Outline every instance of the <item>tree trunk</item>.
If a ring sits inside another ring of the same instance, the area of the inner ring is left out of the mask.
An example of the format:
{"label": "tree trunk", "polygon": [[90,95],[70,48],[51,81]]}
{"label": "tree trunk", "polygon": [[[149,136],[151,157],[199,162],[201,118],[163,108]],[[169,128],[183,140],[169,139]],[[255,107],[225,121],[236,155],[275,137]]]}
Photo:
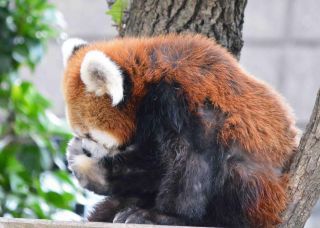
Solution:
{"label": "tree trunk", "polygon": [[291,201],[287,209],[283,214],[283,224],[278,227],[282,228],[287,227],[303,227],[310,215],[313,208],[320,196],[320,90],[319,90],[313,112],[305,132],[300,142],[299,149],[292,161],[290,167],[289,172],[291,176],[290,181],[290,188],[288,192],[291,198]]}
{"label": "tree trunk", "polygon": [[[239,59],[241,49],[243,45],[242,34],[242,28],[244,12],[247,0],[160,0],[132,0],[128,12],[123,21],[123,26],[121,30],[121,35],[125,36],[154,35],[172,32],[180,33],[187,32],[201,33],[216,40],[225,47]],[[287,208],[283,213],[283,223],[278,227],[303,227],[310,215],[313,208],[320,196],[320,89],[319,91],[312,116],[300,143],[299,149],[289,165],[288,173],[290,174],[290,187],[288,191],[289,197],[291,199]]]}
{"label": "tree trunk", "polygon": [[121,35],[126,36],[149,35],[147,36],[173,32],[177,33],[186,32],[201,33],[209,37],[215,38],[218,42],[232,52],[239,59],[241,49],[243,45],[242,34],[242,28],[244,12],[247,0],[160,0],[133,0],[130,5],[128,14],[123,21],[124,26],[121,30]]}

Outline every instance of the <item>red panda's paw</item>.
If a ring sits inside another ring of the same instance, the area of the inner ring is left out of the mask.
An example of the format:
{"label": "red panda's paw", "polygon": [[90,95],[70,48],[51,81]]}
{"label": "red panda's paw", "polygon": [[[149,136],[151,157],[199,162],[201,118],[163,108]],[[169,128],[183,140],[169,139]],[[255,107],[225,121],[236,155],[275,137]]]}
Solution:
{"label": "red panda's paw", "polygon": [[125,223],[144,224],[154,224],[148,218],[148,211],[146,210],[140,209],[136,207],[130,207],[116,214],[114,218],[113,223]]}
{"label": "red panda's paw", "polygon": [[87,139],[82,139],[74,137],[70,142],[67,149],[67,154],[68,168],[71,170],[81,186],[85,188],[98,194],[102,194],[103,195],[107,194],[108,187],[107,178],[108,173],[106,168],[103,165],[102,159],[103,159],[105,153],[103,152],[104,148],[100,145],[94,142]]}
{"label": "red panda's paw", "polygon": [[119,223],[140,224],[148,224],[169,225],[186,225],[186,224],[182,219],[175,217],[169,216],[165,214],[157,212],[157,211],[142,209],[135,207],[130,207],[116,214],[114,218],[113,223]]}

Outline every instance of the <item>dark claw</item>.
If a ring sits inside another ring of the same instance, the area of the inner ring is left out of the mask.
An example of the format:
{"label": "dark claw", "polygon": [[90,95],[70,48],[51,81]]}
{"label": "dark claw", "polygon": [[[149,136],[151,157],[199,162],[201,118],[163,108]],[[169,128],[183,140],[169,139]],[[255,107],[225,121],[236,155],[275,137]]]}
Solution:
{"label": "dark claw", "polygon": [[83,148],[82,149],[83,152],[86,156],[91,157],[92,156],[91,152],[90,152],[87,150]]}
{"label": "dark claw", "polygon": [[128,208],[123,211],[120,212],[116,214],[114,218],[113,223],[126,223],[127,218],[139,209],[137,208],[133,207],[135,208]]}
{"label": "dark claw", "polygon": [[134,224],[152,224],[154,223],[150,220],[149,220],[143,216],[139,213],[135,213],[131,215],[126,219],[125,223]]}
{"label": "dark claw", "polygon": [[124,223],[129,224],[127,223],[134,224],[154,224],[154,222],[152,222],[149,212],[149,211],[143,209],[133,208],[129,208],[117,214],[116,215],[113,221],[113,223]]}

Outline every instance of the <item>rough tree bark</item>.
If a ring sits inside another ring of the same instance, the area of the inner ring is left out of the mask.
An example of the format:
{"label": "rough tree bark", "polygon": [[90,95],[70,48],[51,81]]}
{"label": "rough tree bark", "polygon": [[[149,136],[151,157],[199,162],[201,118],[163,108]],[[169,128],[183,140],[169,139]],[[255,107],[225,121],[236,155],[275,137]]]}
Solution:
{"label": "rough tree bark", "polygon": [[291,198],[291,202],[287,209],[283,214],[283,222],[279,227],[283,228],[288,227],[303,227],[310,215],[313,208],[320,196],[320,90],[319,90],[314,108],[309,122],[306,128],[306,130],[300,142],[299,149],[292,161],[289,170],[291,176],[290,181],[290,187],[288,192]]}
{"label": "rough tree bark", "polygon": [[[243,45],[242,34],[242,27],[245,7],[248,0],[143,0],[132,0],[126,16],[124,17],[121,35],[126,36],[154,35],[172,32],[178,33],[185,32],[190,32],[201,33],[209,37],[214,38],[225,47],[239,59],[241,49]],[[290,174],[290,187],[288,191],[291,200],[287,208],[283,213],[283,223],[278,227],[303,227],[310,215],[313,208],[320,196],[320,89],[319,91],[315,106],[309,123],[299,145],[299,149],[289,165],[288,173]],[[115,0],[106,0],[111,3]]]}
{"label": "rough tree bark", "polygon": [[172,32],[178,33],[185,32],[190,32],[201,33],[209,37],[215,38],[217,42],[224,46],[239,59],[241,49],[243,45],[242,34],[242,28],[244,12],[247,0],[160,0],[136,0],[131,2],[128,14],[124,19],[122,33],[121,35],[127,36],[148,35],[154,35]]}

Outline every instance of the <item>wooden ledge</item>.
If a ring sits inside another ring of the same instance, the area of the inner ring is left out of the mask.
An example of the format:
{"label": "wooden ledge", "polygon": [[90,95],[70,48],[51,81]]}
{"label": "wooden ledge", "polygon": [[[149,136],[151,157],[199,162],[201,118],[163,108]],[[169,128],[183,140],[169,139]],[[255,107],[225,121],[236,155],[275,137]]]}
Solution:
{"label": "wooden ledge", "polygon": [[58,228],[87,228],[85,227],[92,228],[185,228],[185,226],[169,226],[151,225],[129,224],[117,224],[107,223],[85,222],[76,222],[56,221],[36,219],[24,219],[0,218],[0,228],[53,228],[57,227]]}

